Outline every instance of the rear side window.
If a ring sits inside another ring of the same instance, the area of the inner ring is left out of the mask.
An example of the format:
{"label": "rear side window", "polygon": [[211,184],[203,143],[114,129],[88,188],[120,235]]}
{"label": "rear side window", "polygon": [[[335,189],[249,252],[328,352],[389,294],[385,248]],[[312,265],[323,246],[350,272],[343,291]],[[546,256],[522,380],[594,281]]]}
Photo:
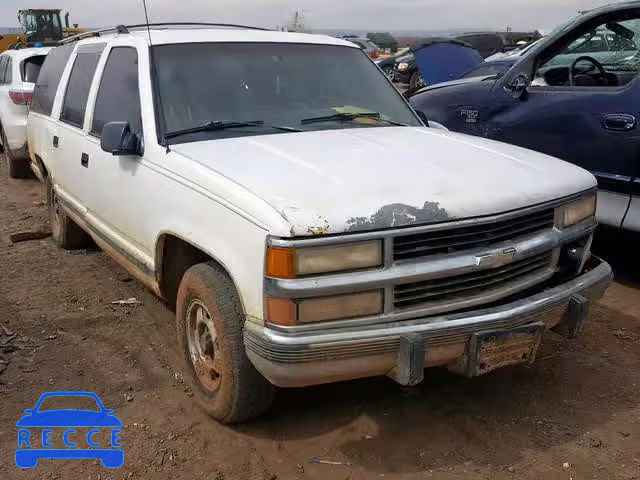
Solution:
{"label": "rear side window", "polygon": [[104,45],[96,52],[97,45],[90,45],[85,49],[80,48],[76,57],[66,89],[60,120],[71,125],[82,128],[84,119],[88,96],[100,56]]}
{"label": "rear side window", "polygon": [[22,62],[21,67],[21,74],[23,82],[32,83],[36,83],[38,79],[39,74],[46,57],[45,55],[38,55],[26,59]]}
{"label": "rear side window", "polygon": [[13,80],[12,70],[13,68],[13,64],[12,59],[13,58],[9,57],[7,58],[6,67],[3,83],[6,84],[11,84]]}
{"label": "rear side window", "polygon": [[118,47],[111,50],[102,77],[96,101],[91,131],[92,135],[101,135],[102,129],[106,123],[117,121],[128,121],[132,131],[138,133],[142,131],[141,113],[138,77],[138,58],[136,49],[128,47]]}
{"label": "rear side window", "polygon": [[1,56],[0,59],[0,84],[4,84],[4,79],[6,68],[8,57],[9,56]]}
{"label": "rear side window", "polygon": [[54,49],[47,55],[43,65],[39,73],[37,82],[34,91],[33,99],[31,107],[32,111],[47,115],[51,115],[56,93],[64,70],[75,45],[69,44]]}

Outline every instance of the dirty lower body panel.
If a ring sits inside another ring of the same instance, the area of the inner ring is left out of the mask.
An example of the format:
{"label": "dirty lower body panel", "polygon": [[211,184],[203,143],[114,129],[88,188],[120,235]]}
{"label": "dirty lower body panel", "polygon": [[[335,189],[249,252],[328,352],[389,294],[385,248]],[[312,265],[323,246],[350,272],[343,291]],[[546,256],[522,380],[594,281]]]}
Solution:
{"label": "dirty lower body panel", "polygon": [[424,367],[444,366],[467,376],[480,375],[505,366],[533,362],[544,330],[553,329],[572,339],[581,333],[588,318],[589,304],[602,296],[614,277],[608,264],[594,258],[588,271],[577,277],[508,303],[479,310],[391,323],[299,333],[284,332],[249,322],[245,325],[245,345],[248,356],[257,369],[275,385],[283,387],[298,387],[366,377],[386,375],[404,385],[413,385],[422,382]]}

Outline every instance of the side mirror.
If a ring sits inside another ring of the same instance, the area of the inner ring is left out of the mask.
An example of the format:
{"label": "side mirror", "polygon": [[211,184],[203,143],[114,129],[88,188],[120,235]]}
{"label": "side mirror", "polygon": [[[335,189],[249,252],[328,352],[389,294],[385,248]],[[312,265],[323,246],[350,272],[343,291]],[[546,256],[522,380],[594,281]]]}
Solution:
{"label": "side mirror", "polygon": [[525,74],[519,74],[513,79],[510,84],[506,86],[506,89],[511,96],[515,99],[523,99],[524,95],[525,95],[530,84],[529,77]]}
{"label": "side mirror", "polygon": [[142,156],[142,151],[141,142],[137,134],[133,133],[128,122],[108,122],[103,128],[101,138],[101,147],[103,151],[116,155],[131,155]]}

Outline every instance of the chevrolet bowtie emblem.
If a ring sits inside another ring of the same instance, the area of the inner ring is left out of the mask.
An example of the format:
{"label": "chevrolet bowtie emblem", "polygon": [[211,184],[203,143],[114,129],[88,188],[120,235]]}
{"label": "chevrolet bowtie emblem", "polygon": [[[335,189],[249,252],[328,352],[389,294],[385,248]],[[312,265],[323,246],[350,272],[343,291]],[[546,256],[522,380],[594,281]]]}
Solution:
{"label": "chevrolet bowtie emblem", "polygon": [[476,256],[476,266],[484,268],[496,268],[507,264],[512,262],[517,252],[515,248],[511,247],[503,250],[499,252],[483,255]]}

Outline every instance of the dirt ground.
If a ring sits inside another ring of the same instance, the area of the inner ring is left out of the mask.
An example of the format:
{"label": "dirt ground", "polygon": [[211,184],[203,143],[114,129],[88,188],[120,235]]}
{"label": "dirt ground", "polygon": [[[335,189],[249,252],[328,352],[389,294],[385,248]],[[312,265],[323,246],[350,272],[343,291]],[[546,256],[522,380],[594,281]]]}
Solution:
{"label": "dirt ground", "polygon": [[[601,232],[596,247],[601,252],[616,252],[611,259],[619,279],[592,312],[592,319],[583,337],[573,342],[549,333],[536,365],[508,369],[470,380],[439,370],[427,371],[425,383],[416,388],[403,388],[384,378],[279,392],[274,408],[265,416],[249,424],[230,427],[216,423],[196,408],[183,381],[184,369],[177,360],[173,313],[99,250],[64,252],[47,239],[11,245],[8,234],[46,224],[46,211],[37,181],[9,181],[4,160],[0,169],[0,325],[0,407],[0,479],[72,479],[189,478],[269,480],[282,479],[543,479],[640,479],[640,261],[637,252],[638,238]],[[15,424],[26,408],[32,408],[42,393],[54,390],[93,390],[123,422],[124,467],[116,470],[105,469],[95,460],[42,460],[34,470],[20,470],[13,464],[18,432]],[[119,307],[110,302],[135,297],[144,305]],[[328,460],[337,464],[314,463],[314,459]]]}

